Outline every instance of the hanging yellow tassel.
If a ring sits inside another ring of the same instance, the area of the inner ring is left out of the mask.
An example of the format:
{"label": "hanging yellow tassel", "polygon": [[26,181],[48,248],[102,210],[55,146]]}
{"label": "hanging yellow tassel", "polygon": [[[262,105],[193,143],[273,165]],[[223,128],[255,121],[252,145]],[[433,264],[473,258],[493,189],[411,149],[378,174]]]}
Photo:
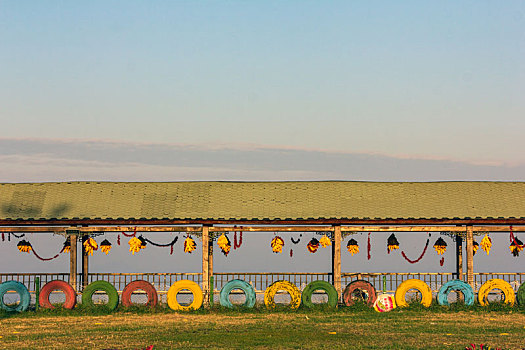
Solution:
{"label": "hanging yellow tassel", "polygon": [[314,253],[318,250],[319,246],[319,242],[315,237],[311,239],[307,245],[307,248],[310,253]]}
{"label": "hanging yellow tassel", "polygon": [[218,245],[221,249],[224,255],[226,256],[229,254],[231,247],[231,243],[227,236],[224,233],[218,238],[217,243]]}
{"label": "hanging yellow tassel", "polygon": [[196,248],[196,244],[194,240],[189,236],[188,236],[185,241],[184,244],[184,252],[187,253],[192,253]]}
{"label": "hanging yellow tassel", "polygon": [[142,241],[136,237],[134,237],[130,239],[128,243],[130,247],[129,251],[134,255],[135,253],[140,251],[142,246]]}
{"label": "hanging yellow tassel", "polygon": [[272,251],[275,253],[281,253],[284,245],[284,241],[280,236],[276,236],[272,239],[271,243]]}
{"label": "hanging yellow tassel", "polygon": [[485,251],[488,256],[489,254],[491,249],[492,243],[491,238],[487,235],[485,235],[481,241],[481,248]]}
{"label": "hanging yellow tassel", "polygon": [[350,239],[347,244],[347,249],[352,255],[359,253],[359,247],[357,241],[354,239]]}
{"label": "hanging yellow tassel", "polygon": [[331,245],[332,243],[330,239],[327,235],[324,235],[319,241],[320,245],[324,248]]}
{"label": "hanging yellow tassel", "polygon": [[84,247],[86,253],[92,256],[94,250],[98,250],[98,246],[96,242],[93,238],[90,237],[83,243]]}

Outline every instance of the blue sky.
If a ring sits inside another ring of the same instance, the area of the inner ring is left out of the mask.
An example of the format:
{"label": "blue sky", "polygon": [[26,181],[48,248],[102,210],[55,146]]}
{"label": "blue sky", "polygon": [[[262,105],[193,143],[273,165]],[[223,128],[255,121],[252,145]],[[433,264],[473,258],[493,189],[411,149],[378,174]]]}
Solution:
{"label": "blue sky", "polygon": [[[338,180],[415,181],[453,180],[525,180],[525,82],[525,2],[521,1],[178,1],[0,1],[0,182],[91,180],[144,181],[213,180]],[[520,260],[509,258],[506,236],[496,240],[502,255],[479,256],[480,268],[515,271]],[[25,270],[36,271],[44,266],[32,256],[19,256],[11,241],[8,254],[1,253],[2,267],[17,257]],[[328,252],[320,262],[304,251],[296,254],[297,269],[329,270]],[[379,238],[378,265],[400,270],[415,269],[396,255],[384,256],[383,238]],[[343,270],[375,270],[362,256],[353,260],[344,255]],[[162,260],[175,259],[181,267],[199,271],[199,257],[179,257],[163,256]],[[430,257],[420,270],[452,270],[452,255],[448,256],[444,267],[437,267],[436,256]],[[274,261],[273,270],[289,264],[289,257],[267,253],[262,261]],[[39,246],[41,255],[54,255],[60,237]],[[426,240],[410,239],[407,255],[416,256]],[[268,237],[257,236],[251,245],[239,258],[268,243]],[[230,269],[236,254],[227,259],[217,257],[217,269]],[[93,270],[106,270],[105,255],[92,261]],[[112,255],[130,265],[125,246]],[[68,260],[47,264],[49,270],[63,270]],[[260,270],[260,260],[245,268]],[[146,258],[136,257],[133,261],[143,264]],[[158,270],[158,263],[142,267]]]}
{"label": "blue sky", "polygon": [[283,147],[494,163],[524,163],[522,134],[525,124],[525,59],[525,4],[520,1],[361,2],[335,1],[246,2],[242,1],[94,1],[89,3],[61,1],[0,1],[0,118],[4,124],[0,136],[18,138],[89,139],[206,145],[229,144]]}

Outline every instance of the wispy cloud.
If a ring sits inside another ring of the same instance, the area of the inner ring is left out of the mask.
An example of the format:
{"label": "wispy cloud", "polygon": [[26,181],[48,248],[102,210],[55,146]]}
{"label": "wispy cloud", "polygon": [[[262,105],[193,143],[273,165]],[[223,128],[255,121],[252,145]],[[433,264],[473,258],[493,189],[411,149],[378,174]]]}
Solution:
{"label": "wispy cloud", "polygon": [[209,145],[136,143],[103,140],[33,139],[18,139],[0,138],[0,182],[13,182],[66,181],[79,180],[136,181],[230,180],[359,180],[384,181],[488,180],[525,181],[525,166],[510,166],[503,164],[480,164],[442,159],[430,159],[362,153],[354,153],[324,150],[267,147],[254,145],[215,144]]}

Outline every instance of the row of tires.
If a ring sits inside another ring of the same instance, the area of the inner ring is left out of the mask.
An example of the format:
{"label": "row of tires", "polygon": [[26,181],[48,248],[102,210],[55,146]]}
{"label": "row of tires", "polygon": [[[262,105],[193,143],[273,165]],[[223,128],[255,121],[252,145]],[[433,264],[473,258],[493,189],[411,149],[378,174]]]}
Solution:
{"label": "row of tires", "polygon": [[[265,291],[264,298],[265,305],[269,308],[275,307],[275,295],[280,291],[286,291],[291,297],[290,306],[293,310],[301,305],[308,307],[313,307],[312,295],[316,291],[324,291],[328,297],[327,305],[336,308],[338,304],[338,294],[333,285],[324,281],[314,281],[307,285],[302,292],[292,283],[283,280],[272,283]],[[202,290],[197,283],[187,280],[182,280],[174,283],[167,292],[167,302],[169,307],[174,310],[194,310],[201,307],[204,299]],[[27,310],[30,304],[30,293],[23,283],[15,281],[8,281],[0,284],[0,307],[7,311],[15,311],[19,312]],[[488,294],[495,289],[500,289],[504,294],[506,304],[514,305],[517,300],[520,305],[525,305],[525,283],[521,285],[516,294],[509,283],[500,279],[491,279],[482,285],[478,292],[478,303],[485,307],[488,303]],[[50,301],[50,296],[53,291],[62,291],[65,295],[64,309],[73,309],[76,304],[76,293],[72,286],[65,281],[55,280],[44,285],[40,292],[38,303],[42,308],[55,308]],[[357,280],[348,284],[343,293],[343,301],[346,306],[352,306],[357,299],[364,299],[370,307],[376,302],[377,296],[376,290],[371,283],[363,280]],[[400,284],[397,289],[394,298],[397,306],[407,306],[406,295],[410,290],[418,290],[421,294],[421,303],[428,308],[431,304],[433,299],[430,287],[423,281],[416,279],[409,279]],[[230,308],[234,307],[230,300],[230,293],[234,290],[242,290],[245,295],[244,307],[253,308],[256,302],[256,294],[253,286],[242,280],[236,279],[226,283],[220,291],[220,304],[225,307]],[[106,281],[94,281],[84,289],[82,295],[82,305],[87,306],[93,306],[93,295],[97,292],[105,292],[108,297],[107,309],[113,310],[119,305],[119,295],[115,287]],[[133,305],[131,298],[132,293],[141,290],[145,292],[148,299],[147,305],[154,307],[158,304],[158,294],[155,288],[151,283],[141,280],[131,281],[124,289],[120,300],[123,306],[129,307]],[[474,291],[470,285],[460,280],[451,280],[444,284],[438,292],[437,301],[439,305],[449,305],[448,296],[452,291],[462,292],[464,303],[469,306],[474,304]],[[192,302],[188,305],[182,305],[177,300],[177,294],[183,290],[189,290],[193,296]],[[17,304],[5,304],[4,296],[8,291],[13,291],[19,294],[20,300]]]}

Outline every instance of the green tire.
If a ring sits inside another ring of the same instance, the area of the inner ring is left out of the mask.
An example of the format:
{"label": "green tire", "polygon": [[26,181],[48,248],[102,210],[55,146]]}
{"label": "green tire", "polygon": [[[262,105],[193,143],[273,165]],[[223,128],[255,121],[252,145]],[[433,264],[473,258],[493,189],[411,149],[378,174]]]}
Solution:
{"label": "green tire", "polygon": [[303,305],[309,308],[311,308],[315,306],[311,299],[314,292],[318,290],[323,290],[328,296],[328,300],[327,305],[333,308],[336,308],[338,304],[338,295],[335,287],[331,284],[325,281],[318,280],[313,282],[309,283],[303,291],[301,297]]}
{"label": "green tire", "polygon": [[108,302],[105,306],[110,310],[114,310],[117,308],[119,301],[119,297],[118,293],[116,289],[113,285],[106,281],[96,281],[91,283],[83,290],[82,297],[82,305],[86,307],[94,307],[95,305],[92,299],[93,294],[98,291],[104,291],[108,296]]}
{"label": "green tire", "polygon": [[517,292],[516,291],[516,296],[519,306],[523,308],[525,307],[525,282],[521,284]]}

